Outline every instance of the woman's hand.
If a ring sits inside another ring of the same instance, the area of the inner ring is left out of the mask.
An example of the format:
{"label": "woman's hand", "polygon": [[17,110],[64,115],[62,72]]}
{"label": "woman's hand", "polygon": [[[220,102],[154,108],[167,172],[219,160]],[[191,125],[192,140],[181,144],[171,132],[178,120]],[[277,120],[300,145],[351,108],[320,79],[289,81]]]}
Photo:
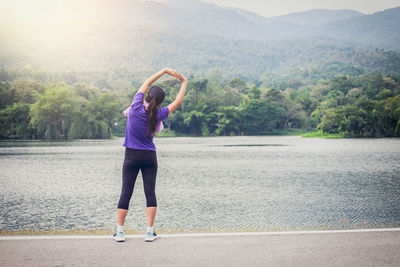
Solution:
{"label": "woman's hand", "polygon": [[182,82],[184,82],[188,80],[181,74],[177,72],[176,75],[173,75]]}
{"label": "woman's hand", "polygon": [[164,71],[166,73],[171,76],[175,77],[181,81],[182,82],[186,81],[186,79],[183,75],[178,72],[174,70],[169,68],[165,68]]}
{"label": "woman's hand", "polygon": [[164,71],[166,73],[171,76],[175,76],[176,73],[178,73],[174,70],[169,68],[165,68]]}

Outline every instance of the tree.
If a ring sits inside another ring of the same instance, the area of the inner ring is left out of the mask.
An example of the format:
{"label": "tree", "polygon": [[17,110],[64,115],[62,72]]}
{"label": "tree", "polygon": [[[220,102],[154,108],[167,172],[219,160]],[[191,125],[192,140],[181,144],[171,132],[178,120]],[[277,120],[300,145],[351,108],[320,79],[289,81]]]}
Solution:
{"label": "tree", "polygon": [[334,109],[328,109],[323,116],[320,123],[317,128],[321,130],[325,133],[338,133],[342,131],[348,127],[348,122],[344,116],[338,110]]}
{"label": "tree", "polygon": [[215,132],[218,135],[241,135],[241,124],[240,111],[238,107],[230,106],[226,107],[222,107],[220,108],[220,112],[217,113],[218,118],[218,122],[216,124],[217,128]]}
{"label": "tree", "polygon": [[396,137],[400,137],[400,95],[386,99],[377,103],[376,108],[376,119],[379,123],[380,129],[384,136]]}
{"label": "tree", "polygon": [[261,98],[261,92],[257,87],[253,86],[250,90],[249,93],[249,97],[252,99],[256,99],[256,100]]}
{"label": "tree", "polygon": [[195,110],[191,111],[183,114],[184,122],[190,129],[190,133],[194,135],[208,135],[209,133],[207,122],[209,121],[209,117],[204,113],[201,111]]}
{"label": "tree", "polygon": [[18,102],[28,103],[31,104],[35,102],[37,93],[43,93],[45,89],[45,87],[41,84],[34,80],[30,79],[20,79],[13,82],[11,90],[15,92],[15,101]]}
{"label": "tree", "polygon": [[267,102],[280,107],[280,112],[278,116],[278,113],[276,118],[279,122],[277,125],[277,129],[286,131],[289,125],[292,121],[296,121],[297,124],[302,124],[302,122],[305,118],[305,111],[301,110],[301,106],[290,99],[287,94],[285,94],[280,91],[275,89],[270,89],[265,96]]}
{"label": "tree", "polygon": [[371,99],[376,99],[376,96],[384,86],[384,82],[383,77],[381,74],[370,74],[365,76],[362,80],[362,88],[363,88],[365,92],[367,97]]}
{"label": "tree", "polygon": [[79,111],[78,104],[71,90],[65,85],[55,85],[53,86],[49,86],[43,94],[37,96],[37,100],[32,105],[30,110],[31,118],[31,125],[37,129],[39,136],[43,137],[46,139],[64,139],[68,138],[68,131],[75,113]]}
{"label": "tree", "polygon": [[248,88],[245,81],[243,79],[239,78],[235,78],[228,82],[227,87],[232,89],[238,92],[239,93],[243,94],[247,94],[248,92]]}
{"label": "tree", "polygon": [[29,104],[21,103],[15,103],[0,111],[0,139],[6,139],[10,138],[17,139],[22,139],[20,138],[26,139],[31,138],[34,133],[34,129],[29,124],[30,119],[29,112]]}
{"label": "tree", "polygon": [[329,81],[329,85],[331,88],[331,90],[337,90],[343,93],[344,95],[353,88],[359,87],[359,82],[358,84],[357,80],[352,77],[342,76],[338,77],[336,77],[332,79]]}
{"label": "tree", "polygon": [[264,134],[276,130],[279,126],[280,117],[279,114],[283,112],[283,108],[275,103],[270,103],[264,100],[250,100],[248,103],[244,104],[243,108],[240,110],[241,124],[243,128],[243,133],[246,135],[251,135]]}
{"label": "tree", "polygon": [[0,82],[0,109],[6,108],[7,106],[12,105],[15,101],[15,90],[11,88],[11,84],[8,82]]}

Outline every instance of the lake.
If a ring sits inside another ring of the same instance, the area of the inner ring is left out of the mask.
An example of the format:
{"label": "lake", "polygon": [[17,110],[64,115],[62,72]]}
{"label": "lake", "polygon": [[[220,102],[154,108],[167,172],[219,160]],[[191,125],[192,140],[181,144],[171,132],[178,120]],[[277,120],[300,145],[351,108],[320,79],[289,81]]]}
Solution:
{"label": "lake", "polygon": [[[400,227],[400,139],[309,139],[296,136],[265,136],[261,137],[180,137],[155,139],[159,166],[156,189],[158,205],[155,229],[185,231],[240,231],[249,230],[262,231],[277,230],[342,229],[380,227]],[[109,229],[116,228],[116,210],[122,183],[121,175],[124,152],[123,138],[109,140],[82,140],[66,142],[22,141],[0,141],[0,230]],[[143,231],[146,225],[145,201],[142,180],[139,174],[131,201],[126,223],[127,228]]]}

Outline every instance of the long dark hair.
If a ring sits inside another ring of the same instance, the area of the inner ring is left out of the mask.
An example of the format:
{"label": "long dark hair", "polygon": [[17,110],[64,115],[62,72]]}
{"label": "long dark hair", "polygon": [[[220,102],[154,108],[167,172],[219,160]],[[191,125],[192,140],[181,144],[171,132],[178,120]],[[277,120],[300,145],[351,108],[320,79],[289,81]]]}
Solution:
{"label": "long dark hair", "polygon": [[146,137],[150,137],[155,132],[157,123],[158,121],[158,110],[160,105],[163,101],[165,97],[165,93],[163,89],[162,88],[157,86],[152,86],[149,90],[148,94],[146,95],[145,99],[149,104],[146,111],[148,121],[148,125],[146,135]]}

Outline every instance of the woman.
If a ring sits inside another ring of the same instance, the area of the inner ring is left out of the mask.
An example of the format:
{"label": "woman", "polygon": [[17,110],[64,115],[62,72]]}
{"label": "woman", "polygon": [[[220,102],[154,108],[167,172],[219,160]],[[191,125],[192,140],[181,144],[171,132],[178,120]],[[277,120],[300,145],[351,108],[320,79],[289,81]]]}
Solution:
{"label": "woman", "polygon": [[[125,219],[128,211],[130,199],[134,190],[134,186],[139,170],[142,172],[143,182],[146,199],[147,213],[147,228],[145,237],[145,241],[152,241],[156,239],[157,235],[153,230],[153,226],[157,208],[155,189],[157,169],[157,164],[156,149],[153,140],[154,133],[160,131],[162,127],[162,121],[166,119],[170,114],[178,108],[181,103],[186,90],[187,84],[186,78],[179,73],[171,69],[163,69],[146,80],[135,95],[131,105],[124,113],[128,116],[124,143],[125,149],[125,155],[122,174],[122,188],[117,210],[118,218],[117,230],[112,237],[117,241],[125,241],[124,226]],[[182,83],[178,94],[174,102],[163,108],[159,108],[165,97],[165,92],[161,87],[153,86],[148,90],[149,86],[164,74],[168,74],[179,79]]]}

